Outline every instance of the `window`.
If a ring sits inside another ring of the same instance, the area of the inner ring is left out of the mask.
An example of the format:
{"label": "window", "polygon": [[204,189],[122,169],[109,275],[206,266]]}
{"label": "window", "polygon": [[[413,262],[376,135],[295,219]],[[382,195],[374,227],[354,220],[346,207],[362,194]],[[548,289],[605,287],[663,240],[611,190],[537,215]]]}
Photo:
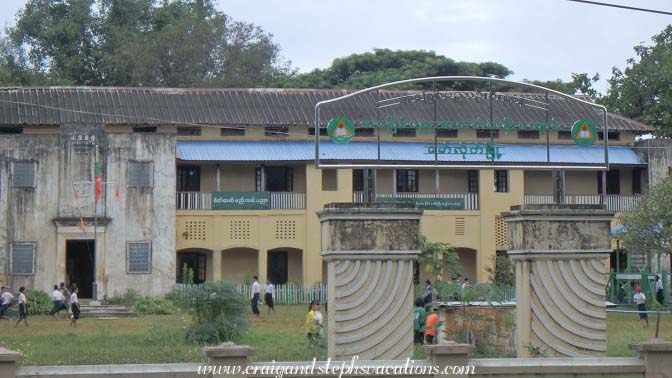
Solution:
{"label": "window", "polygon": [[373,128],[357,128],[356,131],[355,136],[358,137],[374,137],[375,135],[375,129]]}
{"label": "window", "polygon": [[396,169],[397,188],[397,192],[418,192],[418,170]]}
{"label": "window", "polygon": [[479,138],[483,139],[498,138],[499,136],[499,130],[492,130],[486,129],[484,130],[476,130],[476,137]]}
{"label": "window", "polygon": [[458,136],[458,130],[452,129],[436,129],[436,136],[440,138],[457,138]]}
{"label": "window", "polygon": [[495,192],[508,192],[508,171],[506,170],[495,170],[494,173],[495,188]]}
{"label": "window", "polygon": [[539,131],[535,130],[519,130],[517,133],[518,138],[521,139],[540,139],[540,136]]}
{"label": "window", "polygon": [[268,126],[266,127],[265,128],[265,136],[280,137],[285,137],[287,136],[289,132],[289,128],[285,126]]}
{"label": "window", "polygon": [[23,132],[23,128],[21,127],[0,127],[0,134],[22,134]]}
{"label": "window", "polygon": [[337,170],[333,169],[322,169],[322,191],[337,191]]}
{"label": "window", "polygon": [[153,133],[157,132],[157,127],[155,126],[151,127],[133,127],[133,132],[136,133]]}
{"label": "window", "polygon": [[570,140],[572,139],[571,135],[571,131],[558,131],[557,137],[558,135],[558,140]]}
{"label": "window", "polygon": [[[319,130],[320,136],[328,136],[327,129],[328,128],[322,128],[322,126]],[[308,134],[313,136],[315,135],[315,131],[314,127],[309,127],[308,130]]]}
{"label": "window", "polygon": [[10,268],[12,275],[34,275],[35,257],[35,244],[31,243],[16,243],[11,245]]}
{"label": "window", "polygon": [[151,273],[151,242],[129,242],[127,245],[127,273]]}
{"label": "window", "polygon": [[[616,132],[608,132],[608,140],[616,140],[616,141],[620,140],[620,133]],[[600,140],[604,140],[604,134],[601,130],[599,133],[598,131],[598,139]]]}
{"label": "window", "polygon": [[151,187],[152,163],[148,162],[128,161],[128,187]]}
{"label": "window", "polygon": [[245,129],[242,127],[238,128],[230,127],[225,127],[220,129],[220,136],[244,136],[245,134]]}
{"label": "window", "polygon": [[14,162],[13,165],[13,186],[16,188],[32,188],[36,187],[35,176],[35,162]]}
{"label": "window", "polygon": [[353,189],[351,189],[355,192],[363,192],[364,190],[364,170],[362,169],[353,169],[352,173],[353,175]]}
{"label": "window", "polygon": [[291,167],[274,166],[270,167],[259,167],[256,171],[256,190],[259,191],[282,192],[289,192],[293,191],[293,170]]}
{"label": "window", "polygon": [[395,137],[415,137],[416,135],[416,129],[408,129],[404,128],[406,129],[397,129],[395,133],[392,135]]}
{"label": "window", "polygon": [[201,134],[201,128],[199,127],[177,127],[177,135],[180,136],[200,136]]}
{"label": "window", "polygon": [[479,172],[476,170],[470,170],[466,173],[468,173],[468,192],[471,193],[478,193],[479,191]]}
{"label": "window", "polygon": [[[607,171],[606,178],[607,178],[606,183],[607,194],[620,194],[620,175],[618,170],[611,170]],[[603,194],[602,189],[602,179],[603,171],[599,171],[597,174],[598,194]]]}
{"label": "window", "polygon": [[200,167],[192,166],[181,166],[177,168],[177,192],[196,192],[200,191]]}
{"label": "window", "polygon": [[642,168],[638,167],[634,167],[632,173],[632,193],[635,194],[642,194]]}

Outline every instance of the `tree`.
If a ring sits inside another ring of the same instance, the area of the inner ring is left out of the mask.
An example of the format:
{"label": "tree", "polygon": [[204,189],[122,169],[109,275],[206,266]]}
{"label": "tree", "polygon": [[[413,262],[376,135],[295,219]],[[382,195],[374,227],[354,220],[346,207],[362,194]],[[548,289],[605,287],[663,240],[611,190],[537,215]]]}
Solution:
{"label": "tree", "polygon": [[[439,76],[476,76],[504,78],[513,73],[506,67],[500,64],[492,62],[476,63],[470,62],[457,62],[442,55],[438,55],[433,51],[416,50],[394,51],[387,49],[375,49],[372,53],[355,54],[342,58],[335,59],[329,68],[314,70],[308,73],[300,74],[295,73],[279,77],[273,82],[274,86],[286,88],[327,88],[360,89],[394,81],[420,77]],[[467,90],[479,87],[479,83],[469,82],[459,83],[442,83],[440,89],[448,89]],[[420,84],[408,85],[399,88],[414,89],[431,89],[431,83]]]}
{"label": "tree", "polygon": [[620,220],[625,227],[614,236],[621,241],[621,245],[630,251],[640,251],[645,253],[649,262],[652,254],[662,254],[669,253],[672,249],[672,176],[668,176],[658,184],[650,189],[648,193],[643,197],[640,205],[633,207],[621,215]]}
{"label": "tree", "polygon": [[653,45],[647,45],[641,44],[634,47],[636,58],[632,58],[627,61],[628,65],[623,72],[616,67],[612,68],[612,77],[609,81],[610,87],[605,97],[599,100],[613,112],[632,118],[657,128],[659,136],[672,137],[672,131],[672,69],[672,25],[669,25],[660,33],[652,37]]}
{"label": "tree", "polygon": [[486,270],[489,274],[489,280],[496,285],[513,287],[515,284],[515,270],[513,261],[505,254],[497,254],[492,256],[492,267],[486,267]]}
{"label": "tree", "polygon": [[25,66],[20,66],[20,72],[33,72],[39,77],[79,85],[146,86],[173,87],[245,87],[268,86],[275,76],[288,73],[291,68],[279,58],[279,46],[272,41],[272,36],[253,24],[236,21],[216,9],[211,0],[183,0],[163,1],[157,4],[156,0],[29,0],[24,9],[18,13],[16,26],[9,29],[9,38],[3,42],[12,48],[0,51],[0,71],[13,69],[6,61],[26,62]]}
{"label": "tree", "polygon": [[449,276],[453,277],[462,275],[462,269],[458,254],[453,247],[446,243],[436,242],[430,242],[425,236],[421,236],[420,241],[421,249],[421,253],[418,259],[420,264],[426,271],[431,272],[434,277],[435,281],[439,281],[442,276]]}
{"label": "tree", "polygon": [[564,82],[560,79],[545,81],[534,80],[532,81],[525,79],[522,81],[524,82],[548,88],[571,95],[580,94],[586,95],[594,99],[598,98],[598,92],[591,86],[599,80],[599,74],[595,74],[591,77],[586,73],[571,73],[572,81]]}

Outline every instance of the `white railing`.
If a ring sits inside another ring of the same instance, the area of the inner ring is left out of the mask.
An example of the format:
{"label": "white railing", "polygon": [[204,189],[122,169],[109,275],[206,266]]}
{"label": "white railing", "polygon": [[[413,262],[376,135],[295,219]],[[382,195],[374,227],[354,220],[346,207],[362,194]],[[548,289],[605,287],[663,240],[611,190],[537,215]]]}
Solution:
{"label": "white railing", "polygon": [[[212,193],[206,192],[178,192],[176,205],[178,210],[212,210]],[[305,193],[287,192],[270,192],[270,209],[305,209]]]}
{"label": "white railing", "polygon": [[[605,204],[608,210],[613,211],[624,211],[628,210],[640,202],[642,197],[641,195],[608,195],[604,196],[600,195],[575,195],[569,194],[565,196],[565,204],[599,205]],[[552,194],[525,194],[525,204],[554,204],[553,195]]]}
{"label": "white railing", "polygon": [[[382,194],[378,193],[375,197],[384,198],[397,198],[412,199],[417,198],[417,199],[440,198],[451,199],[453,198],[464,199],[465,206],[465,210],[479,210],[478,193],[410,193]],[[353,192],[353,203],[360,203],[364,202],[364,192]]]}

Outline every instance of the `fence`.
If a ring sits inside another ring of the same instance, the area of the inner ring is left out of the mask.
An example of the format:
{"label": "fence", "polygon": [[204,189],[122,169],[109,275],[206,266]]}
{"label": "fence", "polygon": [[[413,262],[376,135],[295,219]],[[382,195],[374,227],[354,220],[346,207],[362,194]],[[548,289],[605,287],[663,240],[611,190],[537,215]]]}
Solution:
{"label": "fence", "polygon": [[[309,304],[314,298],[324,303],[327,299],[327,289],[325,285],[321,284],[310,285],[288,284],[282,285],[275,285],[274,302],[277,304]],[[251,298],[251,285],[236,284],[236,289],[244,298]],[[175,284],[174,291],[182,295],[186,295],[187,290],[198,285]]]}
{"label": "fence", "polygon": [[[642,197],[641,195],[608,195],[604,196],[600,195],[577,195],[567,194],[565,197],[565,204],[590,205],[598,205],[605,204],[608,210],[613,211],[624,211],[628,210],[639,203]],[[554,200],[553,195],[549,194],[526,194],[524,198],[525,204],[553,204]]]}
{"label": "fence", "polygon": [[[416,199],[464,199],[464,210],[479,210],[478,193],[407,193],[385,194],[380,194],[380,193],[375,196],[381,198]],[[360,203],[364,202],[364,192],[353,192],[353,203]]]}
{"label": "fence", "polygon": [[[611,272],[608,286],[608,298],[611,303],[627,305],[633,304],[633,296],[635,291],[635,287],[639,286],[646,297],[649,304],[656,300],[656,274],[647,272]],[[663,287],[663,304],[669,304],[670,286],[670,281],[672,278],[672,274],[668,272],[663,272],[661,276]]]}
{"label": "fence", "polygon": [[[212,193],[208,192],[177,192],[176,197],[176,206],[177,210],[212,210]],[[306,197],[306,193],[290,192],[269,192],[268,202],[270,209],[305,209]],[[245,210],[245,206],[241,206],[241,210]],[[249,209],[256,209],[254,206]]]}

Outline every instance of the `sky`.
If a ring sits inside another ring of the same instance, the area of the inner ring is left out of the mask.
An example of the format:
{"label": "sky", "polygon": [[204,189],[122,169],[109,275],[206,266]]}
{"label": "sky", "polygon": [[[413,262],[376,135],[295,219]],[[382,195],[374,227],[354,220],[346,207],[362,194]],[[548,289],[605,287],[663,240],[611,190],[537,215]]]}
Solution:
{"label": "sky", "polygon": [[[625,68],[628,58],[635,57],[633,47],[641,43],[650,43],[651,37],[672,22],[672,16],[603,7],[561,0],[343,0],[336,1],[300,0],[213,0],[218,9],[238,20],[253,23],[270,33],[281,47],[281,55],[302,72],[328,67],[333,59],[356,53],[370,52],[374,48],[431,50],[458,61],[499,62],[514,71],[511,80],[571,80],[571,72],[597,74],[602,78],[595,88],[604,93],[607,89],[612,67]],[[612,3],[672,12],[672,0],[599,0]],[[25,5],[26,0],[0,0],[0,25],[12,26],[16,12]]]}

